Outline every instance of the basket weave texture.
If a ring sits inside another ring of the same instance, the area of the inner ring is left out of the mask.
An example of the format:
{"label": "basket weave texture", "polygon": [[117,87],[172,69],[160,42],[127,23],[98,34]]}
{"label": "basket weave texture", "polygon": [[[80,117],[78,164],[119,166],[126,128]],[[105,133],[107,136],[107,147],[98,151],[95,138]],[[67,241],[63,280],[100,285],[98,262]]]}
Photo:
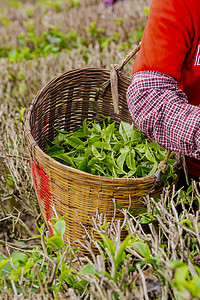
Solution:
{"label": "basket weave texture", "polygon": [[[97,89],[101,87],[110,77],[110,70],[99,68],[86,68],[73,70],[66,72],[49,82],[35,97],[28,111],[25,126],[25,130],[30,156],[32,175],[37,196],[42,213],[47,223],[50,218],[55,217],[54,212],[56,211],[59,217],[65,214],[66,228],[64,238],[68,237],[71,242],[81,238],[85,234],[83,229],[79,222],[78,217],[83,225],[88,229],[91,225],[90,221],[91,217],[95,216],[98,207],[99,213],[106,214],[108,221],[112,220],[114,209],[113,199],[124,208],[131,207],[136,214],[139,209],[143,208],[143,202],[139,199],[151,192],[153,197],[158,197],[162,190],[161,186],[153,191],[151,191],[156,179],[155,175],[134,179],[101,177],[71,168],[58,162],[44,153],[46,145],[45,136],[52,141],[57,134],[55,128],[62,130],[72,131],[78,126],[80,126],[85,118],[89,120],[100,120],[104,116],[110,116],[112,121],[116,121],[117,125],[121,121],[132,123],[126,100],[126,91],[132,80],[120,72],[118,86],[120,115],[115,114],[112,99],[110,85],[107,88],[103,98],[101,90],[98,100],[95,100]],[[124,219],[120,212],[116,214],[118,219]]]}

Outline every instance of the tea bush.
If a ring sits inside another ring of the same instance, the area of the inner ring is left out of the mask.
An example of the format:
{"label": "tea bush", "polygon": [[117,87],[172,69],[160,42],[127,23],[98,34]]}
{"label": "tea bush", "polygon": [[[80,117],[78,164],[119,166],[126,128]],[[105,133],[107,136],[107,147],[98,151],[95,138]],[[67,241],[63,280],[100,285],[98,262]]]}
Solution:
{"label": "tea bush", "polygon": [[[93,230],[98,234],[99,238],[94,238],[92,231],[88,232],[84,241],[79,241],[75,248],[64,240],[63,236],[65,229],[65,216],[59,219],[57,217],[50,220],[49,226],[53,229],[54,236],[49,236],[47,227],[43,224],[37,228],[39,233],[35,237],[37,244],[31,246],[23,243],[14,244],[5,242],[9,255],[1,255],[0,260],[0,296],[12,298],[21,295],[27,297],[40,295],[44,298],[53,299],[70,296],[76,299],[87,299],[91,297],[95,299],[145,299],[164,299],[200,299],[199,286],[200,278],[199,255],[199,220],[198,213],[193,210],[194,204],[198,204],[200,199],[198,190],[199,184],[194,182],[186,193],[181,190],[171,193],[167,188],[163,193],[160,199],[155,200],[147,197],[146,202],[148,209],[146,216],[142,215],[137,218],[133,217],[129,211],[122,209],[125,221],[121,224],[117,219],[108,224],[105,216],[97,215],[93,221]],[[121,241],[121,232],[125,227],[129,233],[125,239]],[[87,250],[89,256],[82,256],[80,251],[79,244]],[[182,204],[182,212],[177,211],[179,204]],[[148,224],[148,230],[143,228],[143,223]],[[185,206],[186,197],[190,208]]]}

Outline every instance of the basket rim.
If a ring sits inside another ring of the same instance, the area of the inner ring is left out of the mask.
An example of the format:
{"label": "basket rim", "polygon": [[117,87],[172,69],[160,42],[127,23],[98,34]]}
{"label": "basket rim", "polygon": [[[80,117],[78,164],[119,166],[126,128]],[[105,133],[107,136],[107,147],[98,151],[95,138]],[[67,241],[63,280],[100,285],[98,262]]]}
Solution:
{"label": "basket rim", "polygon": [[[27,120],[27,118],[30,113],[32,109],[31,106],[33,106],[36,102],[40,95],[47,90],[50,85],[58,80],[64,76],[71,73],[76,72],[83,72],[87,70],[94,71],[103,71],[110,74],[111,70],[104,68],[93,67],[89,67],[87,68],[79,68],[73,69],[66,71],[59,75],[53,78],[42,87],[36,94],[29,106],[29,107],[26,118]],[[121,72],[120,71],[120,76],[121,76],[130,80],[131,80],[131,77],[130,77],[125,74]],[[26,119],[25,121],[25,128],[26,126]]]}
{"label": "basket rim", "polygon": [[[24,132],[25,138],[30,146],[31,150],[34,146],[34,152],[40,154],[42,158],[46,160],[49,164],[50,160],[56,168],[57,173],[59,173],[59,170],[63,172],[65,170],[75,174],[78,174],[87,177],[92,180],[99,180],[108,182],[112,183],[117,182],[143,182],[151,180],[156,181],[158,169],[153,175],[147,175],[143,177],[135,178],[127,178],[129,177],[119,178],[109,177],[98,175],[94,175],[90,173],[85,172],[66,165],[59,162],[45,153],[38,145],[31,132],[30,119],[31,114],[36,103],[41,94],[45,92],[51,84],[55,82],[64,76],[71,73],[80,71],[83,72],[87,70],[96,71],[94,70],[103,71],[110,73],[110,69],[101,68],[89,67],[87,68],[80,68],[72,69],[61,74],[55,77],[45,84],[38,92],[33,99],[28,109],[25,120],[24,127],[25,128]],[[173,166],[176,168],[181,164],[181,160],[177,160]],[[122,77],[131,78],[121,72]],[[29,155],[32,156],[30,153],[30,148],[29,150]],[[35,156],[36,162],[37,160]]]}

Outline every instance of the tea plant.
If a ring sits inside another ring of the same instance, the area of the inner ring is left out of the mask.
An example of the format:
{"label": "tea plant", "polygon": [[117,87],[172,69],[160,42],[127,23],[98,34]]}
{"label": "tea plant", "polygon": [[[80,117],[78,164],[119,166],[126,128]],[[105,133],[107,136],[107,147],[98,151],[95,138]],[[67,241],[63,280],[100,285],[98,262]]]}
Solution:
{"label": "tea plant", "polygon": [[25,120],[25,114],[26,108],[24,107],[19,107],[21,108],[17,107],[18,115],[16,117],[16,125],[19,121],[23,127]]}
{"label": "tea plant", "polygon": [[[48,296],[52,299],[56,299],[58,294],[68,290],[66,285],[71,286],[76,280],[77,276],[73,275],[75,270],[71,267],[70,262],[73,258],[75,249],[71,249],[63,242],[63,236],[65,229],[65,223],[62,218],[60,219],[52,219],[51,227],[53,231],[54,235],[50,237],[45,235],[45,228],[44,223],[41,227],[37,227],[40,234],[34,237],[40,241],[39,246],[35,246],[29,247],[24,244],[14,244],[8,243],[8,247],[15,250],[7,257],[4,255],[0,257],[0,268],[1,272],[0,277],[0,286],[5,288],[0,288],[0,296],[6,294],[15,296],[22,294],[27,296],[32,293],[37,294],[42,294],[44,298]],[[80,288],[78,290],[82,292]]]}
{"label": "tea plant", "polygon": [[[77,247],[73,248],[64,241],[63,237],[65,229],[65,216],[58,218],[54,209],[56,217],[50,220],[49,225],[53,235],[49,236],[47,229],[44,224],[37,227],[39,234],[35,235],[34,245],[28,245],[24,243],[7,243],[0,240],[0,243],[6,245],[9,255],[0,255],[0,296],[9,299],[22,295],[26,297],[40,295],[49,299],[58,299],[69,296],[75,299],[88,299],[88,297],[116,300],[117,299],[185,299],[196,300],[200,299],[199,293],[200,271],[198,264],[199,242],[197,238],[199,234],[199,216],[192,209],[193,203],[199,200],[198,184],[194,183],[186,192],[176,191],[172,193],[167,189],[163,193],[160,198],[156,200],[148,197],[145,199],[148,210],[147,214],[136,218],[131,215],[129,211],[122,209],[124,216],[124,223],[114,219],[109,223],[104,215],[98,214],[91,221],[92,226],[90,232],[86,230],[86,236],[82,241],[78,241]],[[185,208],[182,197],[187,197],[191,205],[189,210]],[[141,223],[148,218],[148,230],[143,228]],[[80,254],[80,245],[89,253],[85,256]],[[129,233],[126,237],[122,239],[122,231],[126,228]],[[181,212],[177,212],[177,206],[181,202],[183,206]],[[160,222],[158,229],[156,222]],[[94,251],[95,247],[98,252]]]}
{"label": "tea plant", "polygon": [[35,27],[30,23],[26,23],[29,32],[23,32],[18,38],[18,42],[19,46],[16,48],[11,48],[11,45],[5,46],[0,47],[0,57],[6,57],[13,61],[19,61],[23,59],[30,60],[40,57],[45,57],[51,54],[58,55],[64,49],[69,52],[72,48],[76,48],[82,44],[84,44],[84,41],[77,33],[74,29],[71,29],[67,35],[59,31],[56,27],[52,27],[48,32],[44,32],[41,37],[37,36],[35,32]]}

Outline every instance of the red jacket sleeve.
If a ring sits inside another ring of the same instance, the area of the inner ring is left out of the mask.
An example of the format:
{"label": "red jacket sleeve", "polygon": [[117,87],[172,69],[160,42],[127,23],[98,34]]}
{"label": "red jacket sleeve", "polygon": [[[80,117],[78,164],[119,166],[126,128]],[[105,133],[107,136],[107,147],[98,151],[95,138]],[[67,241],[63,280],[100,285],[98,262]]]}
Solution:
{"label": "red jacket sleeve", "polygon": [[185,0],[152,0],[151,2],[148,20],[143,36],[140,50],[133,67],[133,74],[139,71],[147,71],[145,70],[155,71],[169,75],[180,83],[182,66],[186,56],[191,46],[193,31],[192,19],[190,14],[189,1]]}

